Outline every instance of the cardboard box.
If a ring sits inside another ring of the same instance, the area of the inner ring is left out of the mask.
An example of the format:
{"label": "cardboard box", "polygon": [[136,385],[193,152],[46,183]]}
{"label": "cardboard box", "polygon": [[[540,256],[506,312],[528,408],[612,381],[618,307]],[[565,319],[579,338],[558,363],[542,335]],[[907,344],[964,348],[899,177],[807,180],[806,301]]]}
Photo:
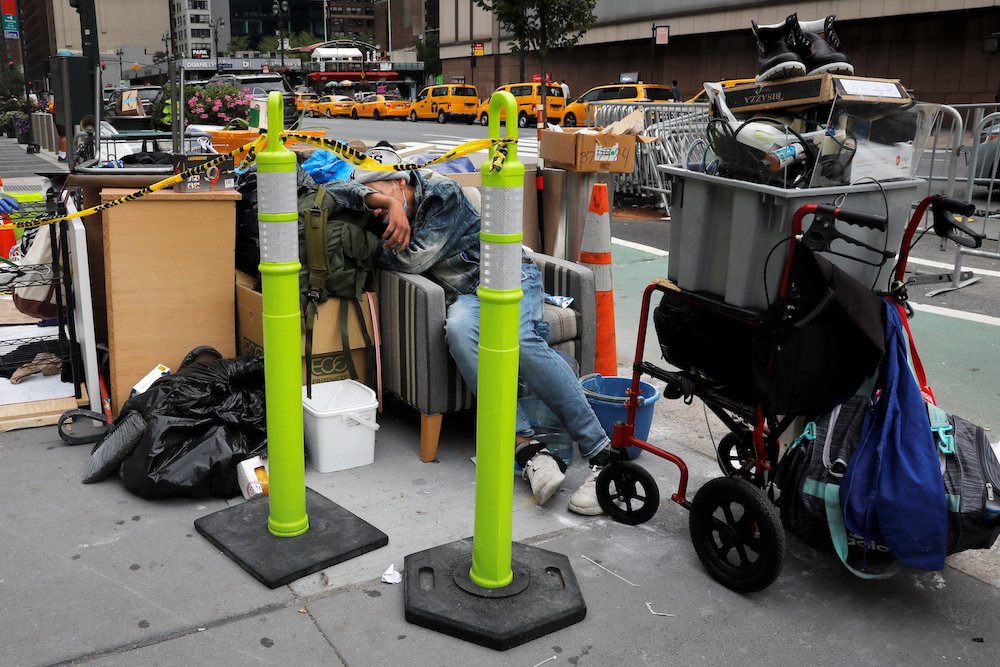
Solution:
{"label": "cardboard box", "polygon": [[545,162],[547,167],[557,167],[576,172],[598,172],[631,173],[634,167],[636,140],[636,136],[632,134],[593,133],[594,129],[599,132],[602,128],[567,128],[562,131],[542,130],[539,155]]}
{"label": "cardboard box", "polygon": [[790,109],[830,102],[837,100],[902,104],[910,102],[910,97],[898,80],[894,80],[821,74],[817,75],[791,78],[760,84],[747,84],[725,89],[726,106],[735,114],[778,109]]}
{"label": "cardboard box", "polygon": [[868,177],[878,181],[911,178],[913,150],[912,144],[902,142],[892,145],[886,145],[865,141],[858,141],[853,159],[850,164],[850,179],[852,183]]}
{"label": "cardboard box", "polygon": [[[199,192],[235,189],[235,177],[234,162],[232,158],[227,158],[221,165],[209,169],[206,173],[194,175],[175,184],[172,188],[178,192]],[[197,167],[219,156],[214,154],[195,154],[193,155],[182,155],[174,157],[176,173]]]}
{"label": "cardboard box", "polygon": [[[341,299],[331,298],[319,306],[313,332],[312,377],[313,384],[351,378],[344,355],[340,327],[340,309],[345,306],[351,309],[348,314],[348,339],[351,357],[363,381],[368,368],[367,351],[356,309]],[[239,354],[247,356],[263,356],[262,294],[253,290],[254,278],[237,271],[236,278],[237,332],[237,347]],[[369,334],[369,338],[374,341],[371,311],[363,300],[362,307],[365,328]],[[303,333],[300,350],[303,357],[302,381],[305,385],[305,339],[303,322]],[[371,298],[377,309],[375,295],[371,293]]]}

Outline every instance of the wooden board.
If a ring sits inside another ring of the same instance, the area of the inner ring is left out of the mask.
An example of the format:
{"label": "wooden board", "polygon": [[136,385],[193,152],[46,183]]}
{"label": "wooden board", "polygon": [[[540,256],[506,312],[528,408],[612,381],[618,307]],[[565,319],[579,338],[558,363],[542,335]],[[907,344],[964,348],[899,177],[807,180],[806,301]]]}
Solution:
{"label": "wooden board", "polygon": [[86,390],[82,387],[82,397],[78,399],[71,397],[60,398],[5,405],[0,405],[0,433],[19,429],[51,425],[56,424],[59,418],[65,411],[88,406],[89,399]]}
{"label": "wooden board", "polygon": [[[214,346],[225,358],[235,355],[235,307],[234,302],[235,202],[240,196],[236,191],[187,193],[161,191],[103,212],[103,260],[107,331],[111,368],[110,389],[113,411],[116,415],[135,384],[159,363],[176,370],[186,354],[199,345]],[[131,192],[125,189],[106,189],[101,192],[102,202],[117,199]]]}

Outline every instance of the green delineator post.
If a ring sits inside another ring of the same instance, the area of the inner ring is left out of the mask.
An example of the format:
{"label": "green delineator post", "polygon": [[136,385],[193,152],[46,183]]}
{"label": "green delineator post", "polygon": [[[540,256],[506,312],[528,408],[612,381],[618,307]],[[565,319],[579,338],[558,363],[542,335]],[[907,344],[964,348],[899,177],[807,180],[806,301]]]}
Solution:
{"label": "green delineator post", "polygon": [[[500,171],[490,170],[496,147],[490,147],[489,158],[481,168],[484,201],[481,229],[480,309],[479,369],[477,395],[476,500],[471,581],[485,588],[500,588],[512,582],[511,557],[513,486],[511,471],[513,464],[518,365],[518,324],[522,291],[520,286],[524,165],[518,161],[516,143],[511,143]],[[489,108],[489,131],[491,139],[499,139],[501,108],[508,93],[493,94]],[[508,135],[517,140],[517,125],[512,121],[508,126]],[[516,107],[507,106],[507,118],[517,118]]]}
{"label": "green delineator post", "polygon": [[[406,621],[498,650],[505,650],[583,620],[587,609],[567,556],[512,542],[513,478],[519,342],[522,261],[524,165],[517,161],[516,142],[509,144],[503,166],[497,172],[491,169],[497,146],[491,147],[488,162],[482,166],[482,205],[480,243],[480,336],[478,354],[476,478],[474,536],[405,556],[404,608]],[[505,110],[510,136],[516,140],[517,104],[510,92],[493,93],[489,106],[491,139],[498,141],[501,109]]]}
{"label": "green delineator post", "polygon": [[[268,100],[268,145],[257,155],[258,221],[263,299],[264,369],[268,448],[269,496],[250,500],[195,520],[196,530],[267,587],[274,588],[388,544],[388,538],[384,533],[323,496],[305,486],[299,269],[297,183],[295,154],[285,148],[280,138],[283,127],[282,93],[270,92]],[[310,531],[310,513],[315,525]]]}
{"label": "green delineator post", "polygon": [[298,218],[296,198],[296,157],[278,138],[283,128],[282,95],[272,92],[268,99],[268,145],[257,156],[258,180],[258,215],[260,235],[263,311],[262,315],[267,419],[270,512],[267,524],[270,534],[281,537],[292,537],[305,533],[309,527],[305,496],[300,344],[301,336],[299,296]]}

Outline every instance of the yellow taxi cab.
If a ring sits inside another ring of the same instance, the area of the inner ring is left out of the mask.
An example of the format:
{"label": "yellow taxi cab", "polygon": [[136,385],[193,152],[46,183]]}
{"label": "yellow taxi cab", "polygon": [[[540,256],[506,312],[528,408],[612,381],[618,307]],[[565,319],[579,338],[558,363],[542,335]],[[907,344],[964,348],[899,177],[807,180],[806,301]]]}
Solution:
{"label": "yellow taxi cab", "polygon": [[672,100],[670,86],[661,84],[622,83],[594,87],[566,105],[562,125],[568,127],[574,127],[587,121],[587,109],[590,102],[664,102]]}
{"label": "yellow taxi cab", "polygon": [[351,118],[356,119],[360,117],[372,118],[378,120],[385,118],[406,118],[409,111],[409,103],[397,94],[371,94],[366,96],[354,106],[351,112]]}
{"label": "yellow taxi cab", "polygon": [[[735,86],[751,83],[756,83],[756,79],[752,78],[743,78],[739,79],[731,79],[717,82],[725,89]],[[685,103],[690,103],[709,102],[704,87],[698,94],[685,101]]]}
{"label": "yellow taxi cab", "polygon": [[[536,123],[537,114],[536,109],[541,103],[541,83],[518,83],[502,85],[493,92],[506,91],[514,95],[518,108],[518,126],[523,128]],[[561,86],[550,84],[547,87],[546,100],[547,104],[546,115],[549,122],[559,123],[563,116],[566,101]],[[489,122],[489,97],[479,106],[478,119],[481,125],[486,126]],[[506,111],[502,111],[500,121],[505,122]]]}
{"label": "yellow taxi cab", "polygon": [[318,100],[319,96],[317,94],[310,92],[296,92],[294,95],[294,101],[296,110],[300,112],[307,110],[310,105]]}
{"label": "yellow taxi cab", "polygon": [[471,123],[475,121],[477,109],[479,105],[478,91],[475,86],[464,84],[440,84],[426,87],[419,92],[411,104],[408,116],[410,121],[427,120],[435,120],[439,123],[444,123],[449,120],[459,120]]}
{"label": "yellow taxi cab", "polygon": [[308,103],[304,108],[305,112],[312,117],[324,115],[330,115],[328,112],[330,107],[336,102],[351,99],[343,95],[324,95],[316,100]]}

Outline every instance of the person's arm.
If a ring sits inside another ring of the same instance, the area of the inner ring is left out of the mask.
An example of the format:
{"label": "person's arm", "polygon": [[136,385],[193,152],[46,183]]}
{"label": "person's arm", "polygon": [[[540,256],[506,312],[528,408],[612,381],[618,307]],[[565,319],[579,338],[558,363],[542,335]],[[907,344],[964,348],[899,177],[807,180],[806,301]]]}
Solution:
{"label": "person's arm", "polygon": [[360,211],[370,210],[375,217],[384,216],[387,227],[382,236],[385,250],[398,251],[406,248],[410,239],[410,225],[402,204],[399,200],[363,184],[350,181],[325,184],[327,191],[339,206]]}

